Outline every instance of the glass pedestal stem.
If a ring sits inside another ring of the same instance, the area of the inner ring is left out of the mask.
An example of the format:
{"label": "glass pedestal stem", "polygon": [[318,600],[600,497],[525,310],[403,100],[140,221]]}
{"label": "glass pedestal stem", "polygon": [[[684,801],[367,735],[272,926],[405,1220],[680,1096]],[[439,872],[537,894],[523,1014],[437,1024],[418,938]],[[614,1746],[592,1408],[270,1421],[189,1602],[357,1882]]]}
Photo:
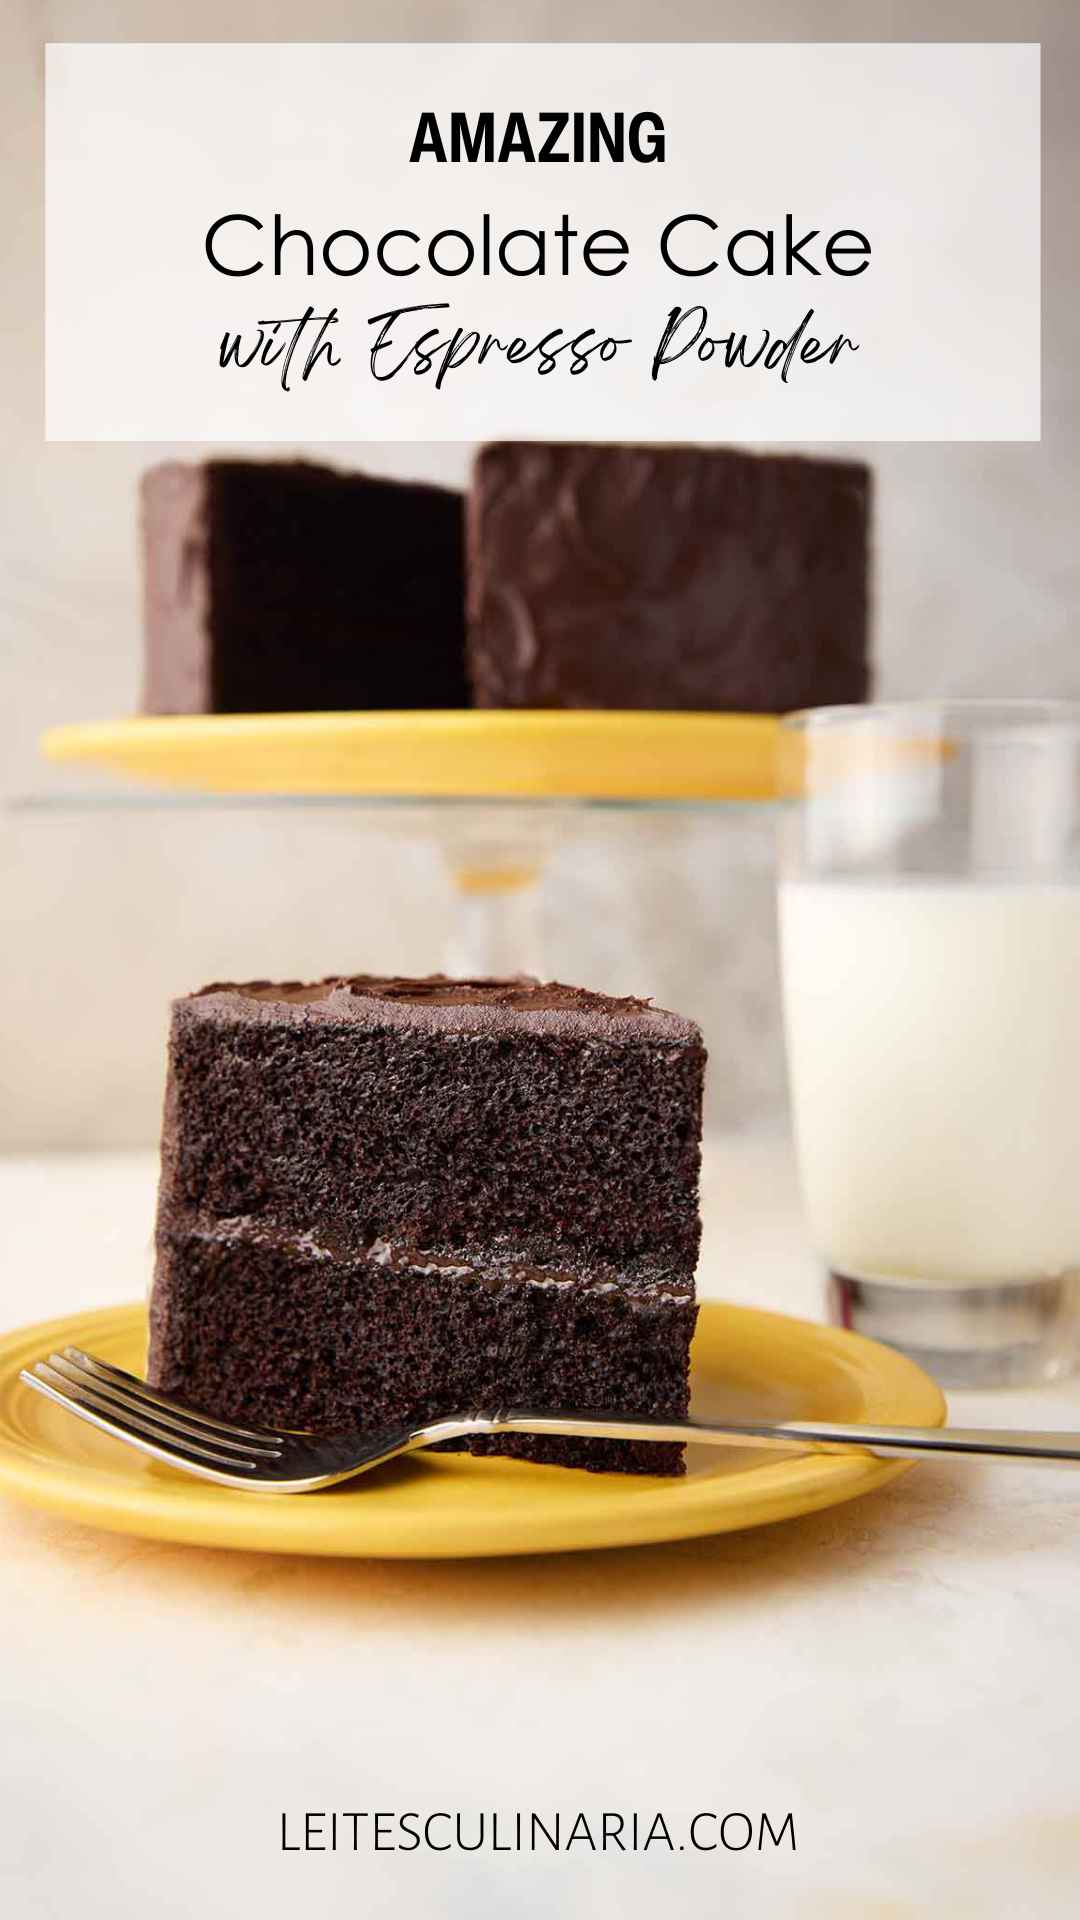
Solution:
{"label": "glass pedestal stem", "polygon": [[500,977],[522,973],[543,975],[540,914],[544,860],[503,851],[456,848],[447,851],[455,888],[454,916],[446,946],[444,965],[448,974],[465,978]]}

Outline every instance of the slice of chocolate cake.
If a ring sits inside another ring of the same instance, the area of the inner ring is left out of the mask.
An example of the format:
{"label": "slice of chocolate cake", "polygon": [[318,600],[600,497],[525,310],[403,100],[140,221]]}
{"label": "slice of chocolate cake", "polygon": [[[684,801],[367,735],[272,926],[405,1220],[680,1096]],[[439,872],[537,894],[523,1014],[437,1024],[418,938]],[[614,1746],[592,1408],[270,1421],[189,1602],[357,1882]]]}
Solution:
{"label": "slice of chocolate cake", "polygon": [[468,703],[464,666],[463,510],[460,496],[445,489],[342,472],[303,462],[209,461],[200,465],[164,464],[143,474],[141,498],[145,626],[144,710],[151,715],[457,707]]}
{"label": "slice of chocolate cake", "polygon": [[[693,1277],[700,1231],[697,1194],[704,1047],[694,1023],[645,1003],[531,981],[391,980],[359,976],[312,984],[216,986],[174,1004],[151,1320],[150,1378],[211,1412],[253,1423],[343,1430],[509,1402],[682,1417],[688,1408],[688,1357],[695,1316]],[[647,1472],[679,1471],[679,1447],[509,1436],[468,1444],[534,1459]]]}
{"label": "slice of chocolate cake", "polygon": [[783,712],[806,706],[863,701],[869,693],[867,577],[870,473],[862,464],[716,449],[507,443],[485,447],[478,456],[467,514],[469,671],[477,704],[484,707],[617,708]]}

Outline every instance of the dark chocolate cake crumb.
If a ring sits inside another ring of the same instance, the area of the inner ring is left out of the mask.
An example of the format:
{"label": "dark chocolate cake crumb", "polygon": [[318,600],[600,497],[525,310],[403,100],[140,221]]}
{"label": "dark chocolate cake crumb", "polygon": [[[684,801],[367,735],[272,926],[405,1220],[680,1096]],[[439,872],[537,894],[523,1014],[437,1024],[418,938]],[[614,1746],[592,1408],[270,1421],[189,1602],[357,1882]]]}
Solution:
{"label": "dark chocolate cake crumb", "polygon": [[[427,1421],[454,1412],[522,1406],[684,1418],[688,1409],[688,1360],[696,1313],[692,1280],[649,1257],[607,1266],[574,1260],[544,1268],[511,1254],[421,1250],[379,1241],[350,1253],[331,1235],[280,1235],[246,1219],[162,1231],[152,1324],[155,1382],[202,1409],[243,1424],[336,1432]],[[679,1472],[683,1450],[676,1444],[591,1441],[542,1436],[504,1436],[449,1444],[557,1464],[650,1473]]]}

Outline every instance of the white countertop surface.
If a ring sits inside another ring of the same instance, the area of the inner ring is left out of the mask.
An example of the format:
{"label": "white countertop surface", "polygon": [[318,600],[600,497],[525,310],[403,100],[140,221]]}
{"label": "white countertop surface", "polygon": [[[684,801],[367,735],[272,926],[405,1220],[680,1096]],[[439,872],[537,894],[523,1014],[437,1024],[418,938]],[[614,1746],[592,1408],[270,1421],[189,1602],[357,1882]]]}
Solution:
{"label": "white countertop surface", "polygon": [[[94,1531],[0,1504],[0,1906],[16,1920],[67,1914],[172,1917],[453,1916],[715,1915],[835,1920],[1075,1915],[1080,1902],[1080,1474],[1035,1468],[923,1464],[881,1494],[772,1529],[673,1546],[531,1560],[461,1563],[332,1563],[171,1547]],[[5,1325],[138,1296],[146,1285],[155,1167],[150,1154],[0,1161],[0,1320]],[[698,1809],[794,1815],[797,1852],[498,1853],[281,1852],[282,1812],[429,1809],[663,1812],[671,1825]],[[814,1267],[803,1246],[788,1152],[776,1142],[720,1140],[708,1152],[703,1292],[816,1317],[821,1307]],[[954,1396],[953,1418],[971,1423],[1080,1426],[1080,1380],[1048,1391]]]}

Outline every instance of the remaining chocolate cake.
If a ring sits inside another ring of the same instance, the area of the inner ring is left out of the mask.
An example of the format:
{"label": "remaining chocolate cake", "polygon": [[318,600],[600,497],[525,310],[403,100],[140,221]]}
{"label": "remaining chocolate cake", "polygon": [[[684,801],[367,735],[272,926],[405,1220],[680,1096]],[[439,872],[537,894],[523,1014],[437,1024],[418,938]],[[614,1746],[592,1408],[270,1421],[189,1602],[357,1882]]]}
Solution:
{"label": "remaining chocolate cake", "polygon": [[229,713],[464,706],[467,700],[464,660],[463,511],[459,495],[437,487],[344,473],[303,462],[210,461],[199,465],[168,464],[149,469],[142,481],[145,629],[144,709],[151,714]]}
{"label": "remaining chocolate cake", "polygon": [[714,449],[509,443],[486,446],[478,456],[468,511],[468,666],[477,704],[488,707],[595,708],[773,711],[864,700],[869,692],[867,566],[870,472],[860,464]]}
{"label": "remaining chocolate cake", "polygon": [[[700,1231],[697,1189],[704,1047],[693,1023],[647,1004],[534,981],[392,980],[358,976],[316,984],[216,986],[174,1004],[151,1322],[151,1380],[216,1414],[249,1422],[338,1431],[510,1402],[683,1417],[688,1405],[688,1357],[695,1316],[693,1277]],[[508,1436],[468,1444],[534,1459],[656,1473],[680,1470],[680,1447]]]}

